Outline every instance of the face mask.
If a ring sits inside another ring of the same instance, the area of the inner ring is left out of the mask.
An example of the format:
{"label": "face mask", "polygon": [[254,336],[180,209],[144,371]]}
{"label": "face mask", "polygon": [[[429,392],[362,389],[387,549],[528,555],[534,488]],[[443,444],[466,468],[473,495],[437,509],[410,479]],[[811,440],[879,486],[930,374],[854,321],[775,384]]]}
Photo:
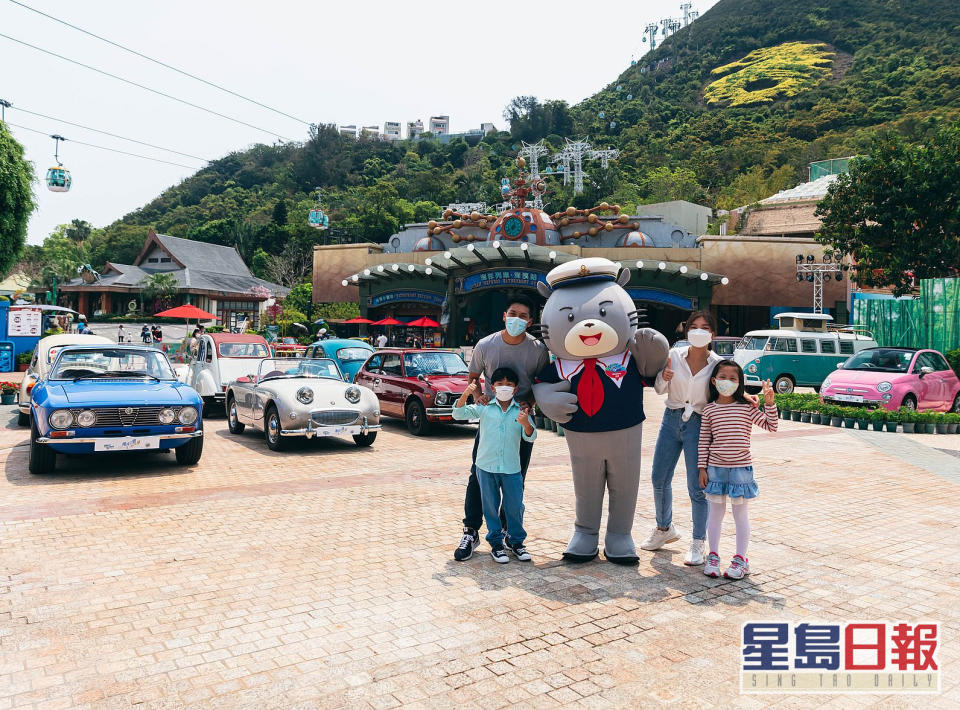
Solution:
{"label": "face mask", "polygon": [[515,390],[514,386],[498,386],[494,387],[496,399],[500,401],[507,402],[513,398]]}
{"label": "face mask", "polygon": [[516,337],[524,333],[527,327],[527,322],[525,319],[517,317],[507,317],[505,323],[506,329],[509,335]]}
{"label": "face mask", "polygon": [[740,384],[735,381],[716,379],[714,382],[716,388],[719,393],[724,396],[732,396],[737,390]]}
{"label": "face mask", "polygon": [[706,347],[712,340],[712,334],[709,330],[696,328],[688,331],[688,341],[695,347]]}

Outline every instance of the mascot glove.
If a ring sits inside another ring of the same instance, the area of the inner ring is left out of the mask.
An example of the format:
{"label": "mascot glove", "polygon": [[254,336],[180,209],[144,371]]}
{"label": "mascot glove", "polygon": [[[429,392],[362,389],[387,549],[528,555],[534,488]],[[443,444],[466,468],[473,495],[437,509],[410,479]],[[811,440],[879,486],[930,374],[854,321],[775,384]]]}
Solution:
{"label": "mascot glove", "polygon": [[533,392],[538,408],[550,419],[561,424],[569,422],[572,416],[578,409],[578,403],[577,396],[570,391],[570,381],[564,380],[557,383],[540,383],[533,386]]}
{"label": "mascot glove", "polygon": [[666,338],[659,332],[652,328],[642,328],[637,330],[633,340],[628,343],[628,347],[642,376],[653,377],[665,366],[670,347]]}

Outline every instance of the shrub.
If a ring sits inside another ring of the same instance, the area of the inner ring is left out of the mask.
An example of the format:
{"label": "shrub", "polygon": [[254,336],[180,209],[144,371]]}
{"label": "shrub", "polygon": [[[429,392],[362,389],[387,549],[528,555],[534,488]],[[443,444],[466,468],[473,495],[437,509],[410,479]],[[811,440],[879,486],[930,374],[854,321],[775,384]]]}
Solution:
{"label": "shrub", "polygon": [[19,387],[15,383],[4,381],[0,383],[0,393],[5,395],[14,393],[18,391]]}
{"label": "shrub", "polygon": [[945,357],[953,370],[960,378],[960,348],[956,348],[945,353]]}

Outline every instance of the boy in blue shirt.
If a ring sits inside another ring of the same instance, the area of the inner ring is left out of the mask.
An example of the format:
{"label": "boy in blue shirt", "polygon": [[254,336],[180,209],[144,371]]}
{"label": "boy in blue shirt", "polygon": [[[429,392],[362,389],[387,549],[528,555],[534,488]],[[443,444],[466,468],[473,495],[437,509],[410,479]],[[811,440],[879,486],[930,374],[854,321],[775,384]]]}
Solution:
{"label": "boy in blue shirt", "polygon": [[[468,397],[478,394],[477,382],[472,382],[454,405],[452,414],[455,419],[464,420],[479,419],[479,439],[476,458],[477,476],[481,491],[483,514],[488,530],[486,539],[491,546],[491,556],[497,563],[505,563],[509,561],[504,544],[520,561],[528,561],[532,558],[524,545],[526,534],[522,526],[524,509],[523,502],[523,483],[519,454],[520,438],[531,443],[537,436],[529,413],[514,400],[519,380],[517,373],[508,367],[495,369],[491,377],[496,399],[488,405],[467,404]],[[506,541],[500,518],[501,492],[506,520]]]}

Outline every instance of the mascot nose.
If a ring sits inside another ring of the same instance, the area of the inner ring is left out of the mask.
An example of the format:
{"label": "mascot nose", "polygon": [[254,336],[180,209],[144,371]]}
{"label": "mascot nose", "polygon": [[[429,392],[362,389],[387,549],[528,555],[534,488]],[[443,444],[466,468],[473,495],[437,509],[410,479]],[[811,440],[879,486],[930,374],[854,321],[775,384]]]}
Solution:
{"label": "mascot nose", "polygon": [[590,328],[594,327],[594,323],[592,322],[587,322],[583,324],[584,329],[585,328]]}

